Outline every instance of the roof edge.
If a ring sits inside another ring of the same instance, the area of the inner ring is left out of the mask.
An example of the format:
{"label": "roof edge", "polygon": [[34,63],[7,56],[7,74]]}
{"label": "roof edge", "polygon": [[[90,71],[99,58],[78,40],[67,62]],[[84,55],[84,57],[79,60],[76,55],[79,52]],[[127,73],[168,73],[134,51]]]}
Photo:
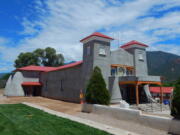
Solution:
{"label": "roof edge", "polygon": [[114,40],[114,38],[112,38],[99,32],[95,32],[90,35],[80,40],[80,42],[84,42],[83,41],[90,38],[94,36],[99,37],[106,38],[107,39]]}
{"label": "roof edge", "polygon": [[135,40],[131,40],[133,41],[130,41],[120,46],[120,48],[126,49],[124,48],[134,45],[139,45],[145,47],[149,47],[149,46],[145,44]]}

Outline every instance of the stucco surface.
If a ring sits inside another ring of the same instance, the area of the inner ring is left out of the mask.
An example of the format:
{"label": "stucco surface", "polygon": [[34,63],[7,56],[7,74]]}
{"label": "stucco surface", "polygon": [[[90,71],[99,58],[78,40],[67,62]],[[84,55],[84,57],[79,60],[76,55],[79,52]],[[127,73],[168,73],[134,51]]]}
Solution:
{"label": "stucco surface", "polygon": [[42,91],[42,96],[56,99],[73,102],[80,102],[80,97],[79,99],[80,93],[81,88],[82,90],[81,81],[81,69],[82,65],[80,65],[75,67],[62,70],[50,72],[42,74],[41,80],[43,84]]}
{"label": "stucco surface", "polygon": [[40,72],[24,71],[20,72],[20,71],[16,72],[14,73],[16,74],[11,75],[6,83],[6,85],[4,95],[9,96],[24,96],[24,91],[22,85],[21,87],[22,82],[39,82]]}

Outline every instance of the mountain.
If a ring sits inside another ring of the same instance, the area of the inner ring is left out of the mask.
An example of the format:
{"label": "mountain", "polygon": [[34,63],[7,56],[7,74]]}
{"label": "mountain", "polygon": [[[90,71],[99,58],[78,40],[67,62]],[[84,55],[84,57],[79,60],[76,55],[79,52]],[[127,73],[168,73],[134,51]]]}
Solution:
{"label": "mountain", "polygon": [[7,73],[0,73],[0,78],[1,78]]}
{"label": "mountain", "polygon": [[155,75],[162,76],[164,81],[166,82],[175,81],[179,78],[180,78],[180,56],[173,54],[165,52],[159,51],[149,51],[148,53],[147,51],[148,69],[149,75]]}

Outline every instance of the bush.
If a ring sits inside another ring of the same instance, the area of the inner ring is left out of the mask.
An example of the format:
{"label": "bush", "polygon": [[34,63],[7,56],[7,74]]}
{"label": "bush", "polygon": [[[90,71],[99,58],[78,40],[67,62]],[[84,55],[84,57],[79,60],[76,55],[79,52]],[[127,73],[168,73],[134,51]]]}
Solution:
{"label": "bush", "polygon": [[176,82],[175,87],[173,94],[171,106],[171,115],[178,119],[180,119],[180,79]]}
{"label": "bush", "polygon": [[108,105],[110,102],[110,96],[109,92],[106,87],[106,84],[101,73],[101,71],[99,67],[95,67],[91,77],[87,86],[85,98],[87,103],[96,104]]}

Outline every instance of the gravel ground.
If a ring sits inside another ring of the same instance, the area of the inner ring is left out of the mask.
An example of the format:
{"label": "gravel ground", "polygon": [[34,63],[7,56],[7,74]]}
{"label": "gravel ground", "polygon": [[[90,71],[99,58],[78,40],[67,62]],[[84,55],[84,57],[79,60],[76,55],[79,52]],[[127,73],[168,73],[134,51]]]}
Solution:
{"label": "gravel ground", "polygon": [[106,116],[100,115],[89,113],[81,113],[83,112],[76,114],[76,116],[94,121],[104,124],[109,125],[113,127],[119,128],[125,130],[132,132],[134,132],[138,134],[147,135],[170,135],[167,132],[160,130],[155,129],[141,125],[140,124],[128,121],[119,120],[111,118],[109,118]]}

